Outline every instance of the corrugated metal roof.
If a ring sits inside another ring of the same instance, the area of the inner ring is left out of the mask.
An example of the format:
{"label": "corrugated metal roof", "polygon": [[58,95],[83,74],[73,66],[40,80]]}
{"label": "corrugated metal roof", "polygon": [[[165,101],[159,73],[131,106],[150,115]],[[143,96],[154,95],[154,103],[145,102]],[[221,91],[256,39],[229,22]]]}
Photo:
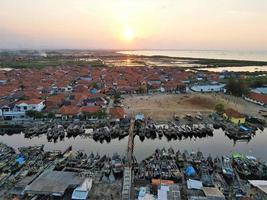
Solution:
{"label": "corrugated metal roof", "polygon": [[267,181],[265,180],[249,180],[249,183],[255,187],[256,187],[266,194],[267,194]]}
{"label": "corrugated metal roof", "polygon": [[203,185],[201,181],[199,181],[190,179],[188,180],[187,181],[187,185],[188,189],[197,189],[201,190],[203,187]]}

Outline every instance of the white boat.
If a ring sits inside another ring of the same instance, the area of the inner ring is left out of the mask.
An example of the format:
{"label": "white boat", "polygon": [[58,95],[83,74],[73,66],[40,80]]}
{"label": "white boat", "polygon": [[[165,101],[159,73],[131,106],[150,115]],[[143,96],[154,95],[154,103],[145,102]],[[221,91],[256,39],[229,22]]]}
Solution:
{"label": "white boat", "polygon": [[86,178],[82,184],[76,188],[75,189],[72,194],[72,200],[86,200],[88,198],[90,190],[91,190],[92,186],[92,179],[90,178]]}

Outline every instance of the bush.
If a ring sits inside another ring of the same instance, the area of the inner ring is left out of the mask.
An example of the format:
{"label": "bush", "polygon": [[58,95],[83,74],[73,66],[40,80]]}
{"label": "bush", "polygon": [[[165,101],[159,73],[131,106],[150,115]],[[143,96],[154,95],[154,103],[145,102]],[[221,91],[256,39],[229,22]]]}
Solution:
{"label": "bush", "polygon": [[32,110],[28,110],[27,112],[26,110],[26,115],[29,117],[36,119],[37,118],[38,119],[43,118],[43,113],[41,112],[36,111]]}
{"label": "bush", "polygon": [[215,108],[216,112],[221,113],[225,112],[224,111],[224,105],[220,103],[216,105]]}
{"label": "bush", "polygon": [[51,112],[49,112],[47,116],[49,118],[55,118],[55,113]]}

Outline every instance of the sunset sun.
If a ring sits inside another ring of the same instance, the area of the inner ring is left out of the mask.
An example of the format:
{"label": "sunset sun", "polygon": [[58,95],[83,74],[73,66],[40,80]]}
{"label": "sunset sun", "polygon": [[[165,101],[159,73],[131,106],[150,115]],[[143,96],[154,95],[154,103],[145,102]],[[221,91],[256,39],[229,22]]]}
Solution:
{"label": "sunset sun", "polygon": [[130,27],[126,28],[123,32],[123,37],[125,41],[132,41],[134,39],[135,35],[134,30],[131,28]]}

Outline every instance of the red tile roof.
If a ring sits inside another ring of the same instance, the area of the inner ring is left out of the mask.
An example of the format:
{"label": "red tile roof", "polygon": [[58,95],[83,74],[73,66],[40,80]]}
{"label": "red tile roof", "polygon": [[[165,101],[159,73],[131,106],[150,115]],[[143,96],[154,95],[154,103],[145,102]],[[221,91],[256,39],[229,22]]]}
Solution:
{"label": "red tile roof", "polygon": [[120,119],[125,117],[124,109],[121,107],[113,107],[115,108],[110,108],[110,112],[111,118],[116,119]]}
{"label": "red tile roof", "polygon": [[21,103],[30,104],[39,104],[45,100],[37,99],[30,99],[28,100],[21,100],[16,103],[17,104],[23,104]]}
{"label": "red tile roof", "polygon": [[100,106],[83,106],[80,108],[80,112],[87,113],[95,113],[99,111],[100,110]]}
{"label": "red tile roof", "polygon": [[46,103],[45,101],[46,106],[57,106],[62,104],[65,98],[65,94],[61,93],[58,93],[60,94],[50,96],[46,99]]}
{"label": "red tile roof", "polygon": [[229,117],[239,118],[243,118],[244,116],[244,115],[235,110],[231,108],[225,110],[225,114]]}
{"label": "red tile roof", "polygon": [[251,92],[246,96],[249,97],[251,99],[255,100],[259,102],[261,102],[265,104],[267,104],[267,96],[259,93]]}
{"label": "red tile roof", "polygon": [[73,106],[65,106],[61,107],[58,111],[58,113],[62,114],[63,115],[77,115],[80,111],[79,107]]}

